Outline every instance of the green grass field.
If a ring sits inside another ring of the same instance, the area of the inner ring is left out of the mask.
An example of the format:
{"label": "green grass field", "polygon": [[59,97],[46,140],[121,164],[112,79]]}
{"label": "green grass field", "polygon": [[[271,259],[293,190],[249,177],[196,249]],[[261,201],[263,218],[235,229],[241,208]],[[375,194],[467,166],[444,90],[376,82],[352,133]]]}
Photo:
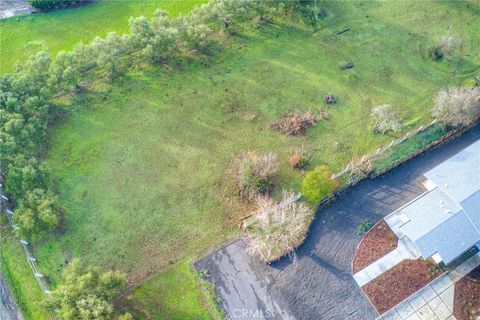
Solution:
{"label": "green grass field", "polygon": [[[199,291],[198,279],[187,263],[209,249],[226,241],[239,233],[232,222],[247,213],[230,208],[222,190],[224,172],[235,155],[248,150],[277,153],[282,163],[276,189],[290,188],[298,192],[303,173],[288,168],[287,157],[295,148],[301,147],[312,154],[312,166],[325,164],[338,171],[356,155],[366,153],[391,140],[392,136],[373,135],[370,108],[382,104],[390,104],[400,111],[407,130],[431,121],[429,112],[434,95],[442,87],[470,83],[480,68],[478,23],[479,7],[475,2],[327,2],[329,16],[323,19],[317,32],[284,25],[266,25],[256,29],[244,28],[228,47],[205,66],[201,63],[185,65],[175,69],[149,69],[133,71],[111,85],[99,85],[79,97],[71,107],[73,111],[68,120],[53,130],[47,162],[58,185],[59,198],[66,209],[64,233],[35,246],[42,270],[48,270],[53,282],[58,281],[61,270],[72,257],[80,257],[88,263],[121,269],[128,273],[132,281],[146,280],[129,298],[137,313],[150,314],[156,319],[208,318],[209,297]],[[320,122],[303,137],[285,137],[269,128],[285,112],[295,110],[328,111],[332,119]],[[432,61],[427,53],[435,38],[444,34],[450,25],[454,34],[463,39],[463,56],[451,61]],[[339,103],[328,107],[323,104],[323,94],[336,94]],[[351,60],[355,66],[350,70],[340,70],[340,66]],[[77,42],[70,39],[56,49],[68,47]],[[339,36],[334,33],[346,28],[353,28]]]}
{"label": "green grass field", "polygon": [[14,64],[18,61],[23,61],[29,56],[41,50],[47,50],[53,55],[62,50],[69,50],[81,41],[88,43],[96,36],[104,37],[109,32],[114,31],[121,34],[128,32],[128,20],[130,16],[152,15],[156,8],[161,8],[173,15],[187,12],[196,5],[206,2],[206,0],[147,0],[137,1],[125,0],[111,1],[107,0],[94,2],[88,5],[76,8],[16,17],[0,21],[0,45],[1,49],[0,74],[4,74],[12,71]]}

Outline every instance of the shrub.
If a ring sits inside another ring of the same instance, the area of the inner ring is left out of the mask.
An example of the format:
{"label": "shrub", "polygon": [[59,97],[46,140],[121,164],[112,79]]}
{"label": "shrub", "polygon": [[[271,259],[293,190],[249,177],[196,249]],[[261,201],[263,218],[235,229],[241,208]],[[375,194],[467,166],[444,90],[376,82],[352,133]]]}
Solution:
{"label": "shrub", "polygon": [[42,189],[35,189],[32,191],[27,191],[15,212],[13,218],[19,229],[18,230],[19,235],[31,239],[37,239],[41,238],[48,233],[52,231],[57,227],[59,219],[59,204],[56,196],[49,192],[46,192]]}
{"label": "shrub", "polygon": [[309,161],[303,153],[304,152],[299,151],[295,151],[289,156],[288,161],[289,164],[292,168],[297,169],[305,169],[308,165]]}
{"label": "shrub", "polygon": [[364,220],[361,224],[357,226],[357,233],[358,235],[362,235],[368,231],[372,226],[373,225],[371,221],[368,219],[364,219]]}
{"label": "shrub", "polygon": [[308,172],[302,182],[302,192],[305,197],[314,203],[317,203],[327,196],[332,194],[339,186],[338,182],[334,179],[331,179],[332,173],[327,167],[322,165],[323,166],[318,166],[312,171]]}
{"label": "shrub", "polygon": [[319,121],[323,119],[328,119],[329,115],[325,112],[320,113],[318,116],[314,116],[311,112],[299,113],[301,112],[295,112],[284,115],[281,120],[276,123],[272,125],[272,128],[281,132],[286,136],[301,135],[306,134],[306,129],[312,126]]}
{"label": "shrub", "polygon": [[50,10],[60,8],[64,8],[83,3],[85,3],[90,2],[87,0],[29,0],[29,4],[33,7],[40,10]]}
{"label": "shrub", "polygon": [[432,116],[437,118],[439,122],[445,125],[458,126],[469,124],[480,116],[480,88],[478,87],[469,88],[463,87],[455,87],[445,90],[441,90],[437,95],[434,106],[432,110]]}
{"label": "shrub", "polygon": [[258,255],[262,256],[267,260],[276,258],[279,254],[294,250],[294,248],[302,239],[306,230],[308,217],[312,215],[309,207],[302,203],[295,202],[295,193],[284,191],[281,202],[276,204],[271,198],[263,197],[258,200],[259,209],[248,227],[250,232],[251,237],[247,247],[247,252],[253,255]]}
{"label": "shrub", "polygon": [[432,59],[451,59],[454,52],[460,45],[461,41],[455,38],[452,34],[450,30],[448,33],[441,37],[433,47],[432,50]]}
{"label": "shrub", "polygon": [[116,296],[126,285],[126,279],[123,273],[111,271],[103,272],[98,268],[88,268],[77,259],[74,259],[62,273],[63,282],[48,296],[45,306],[50,310],[55,311],[55,317],[64,320],[91,319],[99,319],[108,320],[114,318],[114,311],[111,302]]}
{"label": "shrub", "polygon": [[384,105],[375,107],[372,111],[372,115],[376,120],[374,128],[374,132],[376,132],[384,134],[389,131],[397,132],[402,130],[403,125],[400,119],[390,105]]}
{"label": "shrub", "polygon": [[273,186],[273,179],[278,170],[278,163],[277,156],[272,153],[260,156],[253,152],[248,152],[236,158],[233,163],[233,176],[236,184],[242,197],[249,199],[253,199],[257,194],[264,194],[270,191]]}

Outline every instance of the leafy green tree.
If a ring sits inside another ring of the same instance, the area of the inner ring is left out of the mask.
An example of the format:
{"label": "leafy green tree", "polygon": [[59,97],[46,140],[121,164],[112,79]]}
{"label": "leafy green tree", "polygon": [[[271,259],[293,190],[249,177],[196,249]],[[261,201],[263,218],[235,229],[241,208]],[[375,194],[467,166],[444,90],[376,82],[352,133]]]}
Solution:
{"label": "leafy green tree", "polygon": [[132,17],[129,20],[130,32],[130,36],[129,40],[133,48],[138,48],[142,49],[146,47],[152,40],[154,36],[154,32],[152,22],[145,17],[141,16],[136,18]]}
{"label": "leafy green tree", "polygon": [[185,19],[181,20],[179,29],[180,35],[179,37],[181,38],[187,50],[195,50],[200,53],[205,54],[209,54],[217,44],[212,35],[213,33],[210,27],[203,23],[193,24],[189,23],[189,21]]}
{"label": "leafy green tree", "polygon": [[112,271],[102,272],[98,267],[88,268],[77,259],[73,259],[63,273],[63,281],[58,287],[53,290],[46,303],[46,307],[51,310],[58,310],[55,314],[59,319],[66,320],[109,320],[114,318],[114,313],[111,301],[126,285],[126,278],[123,273]]}
{"label": "leafy green tree", "polygon": [[55,86],[57,90],[64,90],[66,91],[72,88],[78,88],[80,79],[80,72],[78,68],[78,64],[76,60],[76,56],[71,52],[60,51],[57,55],[56,58],[50,66],[50,74],[49,83],[51,86]]}
{"label": "leafy green tree", "polygon": [[113,80],[120,74],[123,66],[122,59],[127,53],[128,41],[128,36],[119,36],[116,32],[112,32],[107,35],[106,39],[101,38],[97,37],[93,40],[92,45],[93,54],[95,55],[97,64],[98,66],[106,71],[109,78]]}
{"label": "leafy green tree", "polygon": [[45,51],[39,51],[36,55],[30,56],[24,64],[17,63],[15,67],[15,75],[16,85],[21,93],[29,96],[38,95],[49,96],[49,88],[45,85],[50,75],[50,71],[49,70],[52,60],[49,53]]}
{"label": "leafy green tree", "polygon": [[41,238],[50,232],[54,231],[58,224],[59,216],[59,206],[57,198],[50,192],[46,192],[42,189],[34,189],[34,190],[26,192],[18,207],[14,212],[14,220],[18,227],[19,235],[31,239],[39,239]]}
{"label": "leafy green tree", "polygon": [[75,46],[71,52],[73,61],[74,61],[79,72],[84,72],[88,70],[97,66],[96,61],[95,52],[95,48],[92,41],[92,43],[87,45],[83,44],[85,43],[80,43]]}
{"label": "leafy green tree", "polygon": [[302,192],[305,197],[314,203],[317,203],[327,196],[331,195],[338,187],[339,185],[337,181],[333,179],[331,179],[332,173],[327,166],[322,165],[317,167],[312,171],[308,172],[302,182]]}
{"label": "leafy green tree", "polygon": [[7,167],[8,173],[6,176],[5,183],[6,191],[10,194],[17,200],[21,199],[26,192],[38,188],[45,188],[46,182],[46,171],[44,167],[38,164],[37,160],[33,158],[26,159],[24,155],[20,154],[19,153]]}
{"label": "leafy green tree", "polygon": [[50,10],[60,8],[64,8],[78,4],[82,3],[86,3],[90,1],[86,0],[29,0],[29,4],[33,7],[40,10]]}

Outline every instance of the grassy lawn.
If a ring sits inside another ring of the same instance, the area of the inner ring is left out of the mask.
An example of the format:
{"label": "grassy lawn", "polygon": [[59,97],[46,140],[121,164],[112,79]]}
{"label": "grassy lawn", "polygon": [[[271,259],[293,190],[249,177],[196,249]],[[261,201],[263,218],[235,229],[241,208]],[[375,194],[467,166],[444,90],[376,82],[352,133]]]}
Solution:
{"label": "grassy lawn", "polygon": [[61,50],[68,50],[81,41],[86,43],[90,41],[96,36],[105,36],[108,32],[115,31],[121,34],[128,32],[128,18],[132,16],[151,15],[157,8],[161,8],[173,15],[187,12],[196,5],[206,2],[206,0],[150,0],[134,1],[128,0],[112,1],[106,0],[94,2],[88,5],[72,9],[59,10],[45,14],[41,13],[0,20],[0,46],[2,52],[0,62],[0,74],[11,72],[16,61],[23,61],[29,56],[41,50],[49,50],[53,55]]}
{"label": "grassy lawn", "polygon": [[211,319],[213,314],[218,319],[221,315],[215,308],[216,301],[212,299],[213,295],[213,287],[205,282],[201,282],[199,275],[188,262],[183,261],[157,274],[146,282],[138,287],[132,294],[127,295],[120,307],[127,308],[135,317],[135,319],[193,319],[204,320]]}
{"label": "grassy lawn", "polygon": [[[66,207],[65,232],[37,245],[36,252],[42,269],[48,272],[54,282],[58,281],[61,270],[72,257],[80,257],[88,263],[125,270],[133,283],[148,279],[129,296],[136,309],[157,319],[207,318],[208,296],[198,290],[198,278],[191,272],[188,261],[238,234],[237,218],[246,214],[225,200],[223,174],[234,156],[245,151],[276,152],[282,162],[277,190],[288,188],[298,191],[303,174],[288,167],[287,156],[296,148],[302,147],[312,155],[312,166],[325,163],[334,171],[340,170],[353,156],[366,153],[391,140],[392,136],[373,135],[370,108],[382,104],[390,104],[400,111],[408,130],[430,121],[432,99],[440,87],[469,83],[480,67],[478,23],[479,8],[472,2],[400,2],[328,2],[327,6],[330,16],[322,20],[319,30],[314,33],[289,26],[269,25],[244,31],[208,64],[197,63],[169,69],[151,69],[132,71],[112,85],[99,85],[79,97],[71,107],[73,111],[68,120],[53,130],[47,162],[56,181],[61,203]],[[285,137],[269,128],[285,112],[294,110],[329,111],[331,118],[310,129],[305,137]],[[464,42],[464,57],[448,62],[430,60],[427,48],[450,27]],[[126,27],[116,16],[113,25],[109,23],[94,25],[88,35],[64,34],[65,40],[48,46],[53,49],[69,48],[78,41],[119,26]],[[94,10],[95,6],[121,6],[124,18],[142,10],[139,4],[108,1],[76,10]],[[23,40],[5,39],[2,34],[2,49],[5,40],[21,51],[35,36]],[[6,21],[6,27],[28,23],[30,19],[54,19],[47,15]],[[323,103],[323,94],[334,93],[338,100],[336,105],[327,107]],[[354,64],[354,69],[340,70],[340,66],[351,60]],[[59,21],[72,10],[58,13],[53,26]],[[2,50],[2,61],[17,53]],[[348,27],[353,29],[340,35],[333,34]],[[87,29],[82,22],[76,28]]]}

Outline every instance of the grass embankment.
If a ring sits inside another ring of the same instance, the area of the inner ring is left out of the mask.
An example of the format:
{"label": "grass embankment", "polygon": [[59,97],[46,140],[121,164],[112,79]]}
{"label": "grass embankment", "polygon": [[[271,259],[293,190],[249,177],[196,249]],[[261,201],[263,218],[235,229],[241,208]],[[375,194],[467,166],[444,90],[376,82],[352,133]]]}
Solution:
{"label": "grass embankment", "polygon": [[11,72],[16,61],[23,62],[31,55],[41,50],[47,50],[53,55],[62,50],[69,50],[81,41],[88,43],[96,36],[104,37],[108,32],[114,31],[120,34],[128,32],[128,17],[145,15],[150,17],[157,8],[161,8],[176,16],[181,13],[186,13],[196,5],[206,2],[206,0],[172,0],[112,1],[106,0],[93,2],[87,5],[74,8],[59,10],[47,13],[31,14],[8,19],[0,20],[0,45],[1,49],[0,74]]}
{"label": "grass embankment", "polygon": [[[224,199],[222,175],[235,155],[251,150],[277,153],[282,162],[277,187],[299,191],[303,173],[288,167],[287,157],[294,149],[302,147],[312,155],[311,167],[324,163],[334,171],[340,170],[356,155],[365,154],[390,141],[392,136],[373,135],[370,114],[372,106],[390,104],[400,111],[408,130],[430,121],[429,111],[438,88],[469,82],[480,61],[475,45],[480,39],[476,31],[478,10],[467,2],[329,2],[327,6],[331,15],[321,21],[321,28],[315,33],[288,26],[269,25],[242,32],[228,47],[205,66],[199,63],[168,69],[153,69],[134,71],[111,85],[98,86],[76,99],[70,119],[53,131],[47,162],[56,178],[61,202],[66,208],[65,233],[36,246],[42,270],[48,270],[54,282],[58,281],[61,270],[72,257],[80,257],[88,263],[122,269],[128,273],[132,281],[139,281],[156,271],[160,271],[132,293],[137,309],[156,318],[185,318],[184,310],[192,310],[192,316],[205,314],[205,299],[193,292],[187,294],[176,285],[196,290],[199,280],[178,261],[187,261],[238,233],[232,226],[238,217],[245,215]],[[270,128],[285,112],[298,110],[329,111],[331,118],[309,129],[305,137],[285,137]],[[464,41],[465,57],[447,62],[430,60],[427,52],[434,39],[447,31],[450,24]],[[337,105],[326,107],[322,96],[328,93],[337,95]],[[354,69],[340,70],[340,66],[351,60],[354,64]],[[353,29],[338,36],[333,34],[347,27]]]}

